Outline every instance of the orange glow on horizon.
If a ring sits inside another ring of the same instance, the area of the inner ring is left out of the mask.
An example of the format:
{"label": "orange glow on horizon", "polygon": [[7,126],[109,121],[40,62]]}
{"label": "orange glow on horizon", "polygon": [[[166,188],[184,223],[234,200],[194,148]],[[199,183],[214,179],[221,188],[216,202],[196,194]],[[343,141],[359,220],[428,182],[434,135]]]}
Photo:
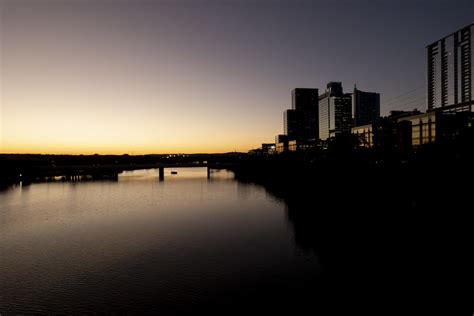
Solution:
{"label": "orange glow on horizon", "polygon": [[196,154],[203,153],[212,154],[234,152],[248,152],[250,149],[259,147],[258,144],[233,147],[221,147],[217,146],[199,147],[165,147],[161,148],[133,147],[134,146],[124,147],[100,146],[92,147],[56,146],[42,146],[35,144],[31,144],[29,145],[19,145],[3,146],[0,151],[0,154],[50,154],[81,155],[79,154],[88,155],[98,154],[103,155],[120,155],[124,154],[135,155],[162,154]]}
{"label": "orange glow on horizon", "polygon": [[20,7],[0,16],[0,153],[93,154],[213,153],[240,151],[245,152],[271,139],[281,131],[281,112],[283,108],[270,111],[265,105],[274,104],[260,86],[248,80],[255,76],[254,67],[231,70],[205,55],[200,57],[190,49],[177,48],[172,45],[163,45],[156,35],[158,28],[141,36],[124,36],[123,30],[110,25],[122,25],[122,18],[110,20],[98,19],[87,25],[77,11],[68,6],[56,11],[46,6]]}

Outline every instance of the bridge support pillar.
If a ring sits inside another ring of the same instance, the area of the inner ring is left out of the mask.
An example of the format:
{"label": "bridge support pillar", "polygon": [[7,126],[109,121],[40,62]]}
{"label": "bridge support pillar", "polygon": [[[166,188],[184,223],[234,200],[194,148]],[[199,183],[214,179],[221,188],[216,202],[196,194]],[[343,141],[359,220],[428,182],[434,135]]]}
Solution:
{"label": "bridge support pillar", "polygon": [[164,167],[159,167],[159,181],[164,181]]}
{"label": "bridge support pillar", "polygon": [[210,167],[208,165],[207,167],[207,179],[210,179],[211,175]]}

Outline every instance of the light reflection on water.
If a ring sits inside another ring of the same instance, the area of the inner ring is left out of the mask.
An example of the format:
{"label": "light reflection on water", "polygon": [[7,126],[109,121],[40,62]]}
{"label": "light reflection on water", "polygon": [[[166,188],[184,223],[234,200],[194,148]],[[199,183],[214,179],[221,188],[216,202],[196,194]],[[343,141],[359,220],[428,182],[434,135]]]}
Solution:
{"label": "light reflection on water", "polygon": [[[186,180],[193,179],[206,180],[207,174],[207,168],[187,168],[165,168],[165,181],[176,180]],[[125,171],[119,174],[119,181],[138,180],[158,180],[159,174],[157,169],[147,169],[143,170]],[[211,170],[211,176],[210,180],[222,180],[226,179],[229,180],[233,179],[233,173],[226,170],[214,169],[216,170]],[[177,174],[172,174],[172,172],[177,172]]]}
{"label": "light reflection on water", "polygon": [[15,186],[0,193],[0,313],[58,313],[179,311],[199,307],[229,304],[257,299],[265,305],[264,294],[273,293],[267,298],[273,300],[278,295],[304,288],[307,281],[318,273],[318,261],[314,254],[303,251],[294,243],[292,227],[287,222],[284,203],[273,198],[261,187],[235,181],[231,172],[221,171],[213,173],[208,181],[205,168],[178,168],[176,176],[170,174],[171,170],[165,169],[165,181],[158,182],[158,170],[154,169],[124,172],[114,181],[54,182]]}

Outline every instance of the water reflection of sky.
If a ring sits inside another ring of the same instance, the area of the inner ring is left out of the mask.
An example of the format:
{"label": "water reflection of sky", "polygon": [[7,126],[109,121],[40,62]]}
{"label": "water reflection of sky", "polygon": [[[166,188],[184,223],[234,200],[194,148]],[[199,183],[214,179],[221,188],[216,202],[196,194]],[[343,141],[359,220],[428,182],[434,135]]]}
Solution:
{"label": "water reflection of sky", "polygon": [[[184,180],[196,179],[207,180],[207,168],[203,167],[192,168],[188,167],[186,168],[165,168],[164,173],[165,177],[165,181]],[[146,169],[142,170],[124,171],[118,176],[119,181],[149,180],[155,181],[159,180],[159,169]],[[228,180],[234,178],[234,174],[229,171],[221,169],[211,169],[211,176],[210,180]],[[176,174],[171,173],[176,171]]]}
{"label": "water reflection of sky", "polygon": [[157,170],[138,170],[121,174],[116,181],[46,182],[14,187],[0,194],[0,281],[2,288],[0,298],[0,312],[21,313],[104,313],[135,310],[140,313],[152,310],[183,308],[202,304],[224,302],[230,299],[241,300],[264,295],[274,300],[273,291],[282,295],[306,288],[308,281],[318,273],[318,261],[315,255],[301,250],[295,242],[292,229],[288,222],[284,203],[273,198],[261,187],[232,180],[232,173],[225,171],[213,173],[208,181],[206,168],[181,168],[174,177],[166,170],[165,181],[159,182]]}

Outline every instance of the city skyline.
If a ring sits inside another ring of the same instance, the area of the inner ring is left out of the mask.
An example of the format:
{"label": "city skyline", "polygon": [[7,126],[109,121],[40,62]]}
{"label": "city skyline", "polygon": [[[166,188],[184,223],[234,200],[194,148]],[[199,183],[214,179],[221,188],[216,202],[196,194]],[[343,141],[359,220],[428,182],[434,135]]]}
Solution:
{"label": "city skyline", "polygon": [[[343,81],[349,91],[352,83],[362,90],[380,92],[381,115],[396,108],[390,100],[419,86],[426,87],[426,46],[442,37],[472,23],[473,4],[469,1],[459,1],[455,8],[447,1],[422,1],[395,3],[387,1],[343,2],[339,4],[303,1],[292,2],[278,1],[181,2],[121,1],[72,2],[48,1],[8,1],[0,1],[0,110],[1,116],[0,153],[13,153],[117,154],[180,153],[246,151],[272,139],[281,132],[281,113],[292,104],[287,92],[299,87],[321,89],[330,81]],[[426,96],[418,97],[412,107],[426,110]],[[334,12],[338,20],[323,16],[320,12]]]}

